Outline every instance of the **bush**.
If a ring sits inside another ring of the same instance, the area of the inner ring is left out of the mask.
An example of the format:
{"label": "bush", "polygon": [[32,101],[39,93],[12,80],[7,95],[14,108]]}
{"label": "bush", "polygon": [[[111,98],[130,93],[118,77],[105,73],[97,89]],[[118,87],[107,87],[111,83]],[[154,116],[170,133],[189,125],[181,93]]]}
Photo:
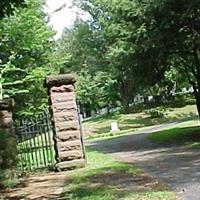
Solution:
{"label": "bush", "polygon": [[15,169],[17,162],[17,152],[16,141],[15,137],[10,134],[6,133],[5,133],[1,131],[0,134],[0,188],[4,188],[13,186],[15,184],[16,180],[17,173],[16,173]]}
{"label": "bush", "polygon": [[152,118],[164,117],[165,115],[165,110],[163,109],[156,108],[154,109],[150,109],[146,111],[146,114],[150,115],[151,119]]}
{"label": "bush", "polygon": [[18,171],[17,170],[13,168],[14,169],[3,169],[5,170],[0,169],[0,189],[11,188],[15,186],[19,181],[19,179],[18,179],[22,172]]}
{"label": "bush", "polygon": [[8,169],[13,167],[16,166],[17,160],[17,145],[15,137],[9,134],[5,133],[1,131],[0,134],[0,168],[3,169]]}

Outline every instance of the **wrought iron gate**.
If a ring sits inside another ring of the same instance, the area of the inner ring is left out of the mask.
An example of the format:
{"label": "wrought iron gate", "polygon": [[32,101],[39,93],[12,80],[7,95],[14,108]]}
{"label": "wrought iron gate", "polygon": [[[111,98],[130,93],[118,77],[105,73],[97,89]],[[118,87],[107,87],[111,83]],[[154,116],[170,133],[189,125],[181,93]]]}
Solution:
{"label": "wrought iron gate", "polygon": [[55,156],[54,147],[53,134],[52,127],[50,122],[49,113],[46,111],[35,118],[27,118],[23,120],[15,126],[15,131],[17,138],[18,161],[18,165],[22,170],[27,171],[44,168],[49,168],[49,169],[53,168],[53,167],[55,163]]}

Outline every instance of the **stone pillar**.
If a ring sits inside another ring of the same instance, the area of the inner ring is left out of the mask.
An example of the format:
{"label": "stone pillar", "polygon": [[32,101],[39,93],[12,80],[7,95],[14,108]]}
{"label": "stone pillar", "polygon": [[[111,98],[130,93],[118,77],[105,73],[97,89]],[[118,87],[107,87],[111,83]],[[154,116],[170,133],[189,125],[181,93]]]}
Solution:
{"label": "stone pillar", "polygon": [[76,101],[76,97],[74,88],[74,84],[76,81],[74,76],[70,74],[65,75],[49,76],[46,79],[45,86],[47,87],[49,99],[50,108],[52,116],[52,122],[54,130],[54,137],[56,157],[57,164],[56,165],[56,169],[59,171],[76,168],[83,167],[85,166],[85,161],[84,146],[83,141],[79,119],[78,115],[78,111]]}
{"label": "stone pillar", "polygon": [[13,122],[12,115],[14,104],[13,100],[11,99],[8,99],[4,100],[0,100],[0,130],[1,130],[7,134],[12,135],[13,133]]}
{"label": "stone pillar", "polygon": [[15,135],[13,129],[13,123],[12,114],[14,105],[14,101],[11,99],[7,99],[5,100],[0,100],[0,168],[3,169],[8,169],[14,167],[12,166],[16,166],[17,160],[17,145]]}

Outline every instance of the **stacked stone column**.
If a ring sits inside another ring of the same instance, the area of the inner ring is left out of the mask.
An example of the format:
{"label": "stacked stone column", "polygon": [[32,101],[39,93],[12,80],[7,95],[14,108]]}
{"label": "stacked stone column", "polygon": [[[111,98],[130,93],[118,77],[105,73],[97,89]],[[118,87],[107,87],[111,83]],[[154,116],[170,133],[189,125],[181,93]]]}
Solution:
{"label": "stacked stone column", "polygon": [[0,168],[7,169],[8,169],[16,165],[17,159],[17,151],[16,140],[13,129],[13,122],[12,115],[14,103],[12,99],[7,99],[5,100],[0,100],[0,134],[1,138],[0,145],[2,145],[0,148]]}
{"label": "stacked stone column", "polygon": [[46,79],[46,86],[48,90],[49,101],[52,117],[52,121],[54,129],[54,137],[56,157],[56,169],[59,171],[75,168],[82,167],[85,165],[85,159],[83,141],[80,124],[78,116],[78,111],[76,101],[76,96],[74,88],[74,84],[76,81],[74,76],[70,74],[66,74],[68,75],[48,76]]}

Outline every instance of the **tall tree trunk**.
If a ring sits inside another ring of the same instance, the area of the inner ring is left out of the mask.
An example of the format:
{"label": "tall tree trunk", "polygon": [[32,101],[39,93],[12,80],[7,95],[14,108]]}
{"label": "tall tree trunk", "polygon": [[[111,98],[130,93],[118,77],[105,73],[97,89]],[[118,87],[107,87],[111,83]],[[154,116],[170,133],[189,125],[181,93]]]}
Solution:
{"label": "tall tree trunk", "polygon": [[4,99],[3,98],[3,92],[2,79],[2,74],[0,72],[0,100]]}
{"label": "tall tree trunk", "polygon": [[196,101],[196,105],[198,113],[199,118],[200,120],[200,91],[199,93],[200,89],[200,80],[197,80],[197,86],[193,81],[192,82],[190,78],[189,81],[193,88],[194,92],[195,99]]}
{"label": "tall tree trunk", "polygon": [[91,117],[91,104],[88,102],[85,106],[86,117]]}
{"label": "tall tree trunk", "polygon": [[194,94],[195,96],[197,109],[199,118],[200,120],[200,93],[198,92],[194,92]]}
{"label": "tall tree trunk", "polygon": [[123,108],[123,112],[125,113],[129,113],[129,101],[130,97],[129,99],[128,85],[124,82],[123,81],[121,88],[121,93],[120,91],[121,95],[121,99]]}
{"label": "tall tree trunk", "polygon": [[122,99],[123,112],[126,114],[129,113],[129,100],[127,96],[123,96]]}

